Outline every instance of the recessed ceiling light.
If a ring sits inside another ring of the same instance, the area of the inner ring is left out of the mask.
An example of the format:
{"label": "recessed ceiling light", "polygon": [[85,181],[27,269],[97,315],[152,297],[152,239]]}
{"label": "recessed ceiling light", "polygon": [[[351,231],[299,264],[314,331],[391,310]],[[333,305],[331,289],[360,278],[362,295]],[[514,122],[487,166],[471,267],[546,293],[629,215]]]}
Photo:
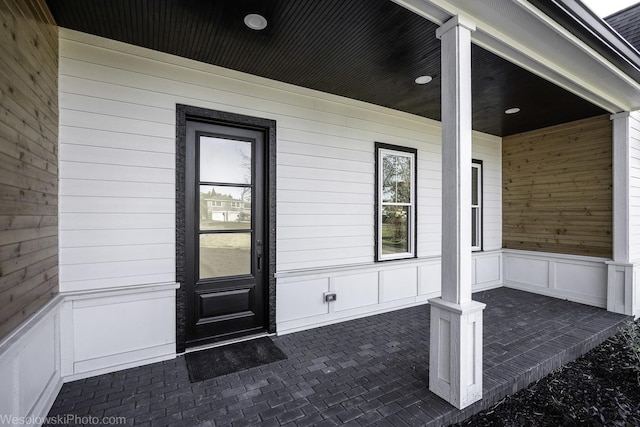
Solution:
{"label": "recessed ceiling light", "polygon": [[515,114],[519,112],[520,112],[520,108],[516,107],[512,107],[514,108],[510,108],[506,110],[505,109],[505,114]]}
{"label": "recessed ceiling light", "polygon": [[254,30],[263,30],[267,25],[267,21],[262,15],[256,14],[249,14],[244,17],[244,22],[246,26]]}
{"label": "recessed ceiling light", "polygon": [[425,84],[426,84],[432,81],[432,77],[427,75],[422,75],[424,76],[420,76],[415,79],[415,83],[420,85]]}

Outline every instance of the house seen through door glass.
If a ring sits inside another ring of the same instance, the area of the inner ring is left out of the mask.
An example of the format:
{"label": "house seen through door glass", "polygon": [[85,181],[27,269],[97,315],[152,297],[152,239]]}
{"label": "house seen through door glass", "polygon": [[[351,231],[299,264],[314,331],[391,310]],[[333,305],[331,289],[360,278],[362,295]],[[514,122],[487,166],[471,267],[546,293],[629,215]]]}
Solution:
{"label": "house seen through door glass", "polygon": [[200,141],[200,194],[200,242],[199,275],[200,279],[251,274],[251,250],[252,232],[251,211],[252,199],[251,176],[251,162],[252,148],[250,142],[201,136]]}

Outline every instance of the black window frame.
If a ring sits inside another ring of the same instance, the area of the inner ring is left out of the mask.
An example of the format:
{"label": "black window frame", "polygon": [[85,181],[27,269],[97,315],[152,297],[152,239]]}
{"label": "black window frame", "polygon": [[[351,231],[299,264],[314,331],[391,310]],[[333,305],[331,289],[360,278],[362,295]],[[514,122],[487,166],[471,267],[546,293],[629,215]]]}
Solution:
{"label": "black window frame", "polygon": [[[414,259],[418,257],[418,246],[417,242],[418,230],[417,220],[418,216],[418,200],[417,196],[418,172],[418,150],[414,148],[390,144],[379,142],[375,142],[375,174],[374,211],[374,257],[376,262],[387,262],[400,261],[410,259]],[[410,251],[405,256],[383,257],[381,253],[381,236],[380,227],[382,202],[381,201],[381,186],[380,167],[381,151],[394,151],[400,153],[412,155],[413,162],[412,199],[411,211],[410,242]]]}
{"label": "black window frame", "polygon": [[[484,250],[483,241],[484,243],[484,165],[482,160],[472,159],[472,168],[474,167],[473,165],[477,165],[479,172],[478,196],[479,198],[479,224],[477,225],[477,229],[479,233],[478,242],[479,240],[479,245],[475,246],[472,245],[472,252],[480,252]],[[472,215],[471,221],[474,220]],[[471,228],[473,233],[473,225]],[[473,242],[473,235],[472,240]],[[473,192],[473,186],[472,189]]]}

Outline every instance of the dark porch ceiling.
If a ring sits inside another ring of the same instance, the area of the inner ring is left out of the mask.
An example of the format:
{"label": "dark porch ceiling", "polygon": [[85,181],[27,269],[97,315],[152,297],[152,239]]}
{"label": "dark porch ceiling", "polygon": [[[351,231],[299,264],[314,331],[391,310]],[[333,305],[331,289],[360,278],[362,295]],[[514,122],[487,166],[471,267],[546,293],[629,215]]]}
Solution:
{"label": "dark porch ceiling", "polygon": [[[440,41],[435,37],[436,25],[388,0],[80,0],[46,0],[58,24],[64,27],[292,84],[347,97],[434,119],[440,121]],[[606,113],[603,109],[475,45],[472,55],[473,129],[503,136]],[[263,31],[250,30],[242,22],[247,13],[261,13],[269,22]],[[413,80],[420,75],[432,75],[434,80],[426,85],[416,85]],[[504,110],[519,106],[521,113],[505,116]]]}

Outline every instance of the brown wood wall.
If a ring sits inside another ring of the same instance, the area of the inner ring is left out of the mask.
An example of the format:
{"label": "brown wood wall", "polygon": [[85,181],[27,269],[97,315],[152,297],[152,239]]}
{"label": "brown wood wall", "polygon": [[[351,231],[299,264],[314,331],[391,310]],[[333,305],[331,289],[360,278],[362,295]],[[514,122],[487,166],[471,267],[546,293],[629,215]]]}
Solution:
{"label": "brown wood wall", "polygon": [[510,136],[503,139],[503,244],[505,248],[591,256],[612,257],[612,126],[608,115],[591,118]]}
{"label": "brown wood wall", "polygon": [[58,290],[58,251],[57,247],[58,199],[58,47],[57,28],[44,0],[0,0],[0,112],[0,338],[5,336],[52,298]]}

